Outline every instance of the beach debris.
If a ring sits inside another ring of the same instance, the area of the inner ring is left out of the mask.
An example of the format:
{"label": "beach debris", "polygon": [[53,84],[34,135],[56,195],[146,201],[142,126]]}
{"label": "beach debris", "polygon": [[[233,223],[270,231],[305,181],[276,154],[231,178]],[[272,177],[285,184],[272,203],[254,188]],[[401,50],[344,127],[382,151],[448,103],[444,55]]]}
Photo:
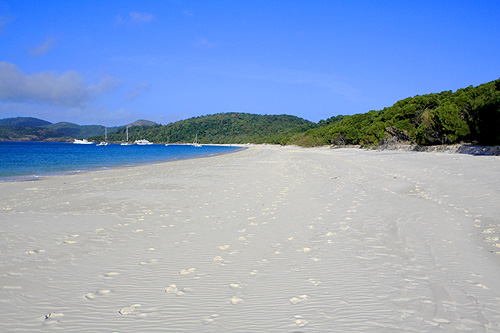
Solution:
{"label": "beach debris", "polygon": [[64,314],[62,313],[51,312],[51,313],[45,315],[45,319],[50,319],[59,318],[64,316]]}
{"label": "beach debris", "polygon": [[44,320],[44,325],[48,325],[58,323],[60,318],[61,318],[65,315],[62,313],[52,312],[50,313],[45,315]]}

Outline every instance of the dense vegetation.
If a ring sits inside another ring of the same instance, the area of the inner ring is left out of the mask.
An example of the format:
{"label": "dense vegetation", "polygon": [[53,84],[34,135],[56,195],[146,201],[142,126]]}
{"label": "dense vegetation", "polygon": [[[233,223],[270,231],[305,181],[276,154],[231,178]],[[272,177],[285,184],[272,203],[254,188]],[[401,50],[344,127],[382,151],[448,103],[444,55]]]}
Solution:
{"label": "dense vegetation", "polygon": [[485,145],[500,145],[500,79],[475,87],[470,86],[455,92],[448,91],[409,98],[399,101],[392,106],[379,111],[371,111],[367,113],[344,117],[342,120],[317,129],[313,129],[295,136],[288,141],[289,144],[296,144],[309,146],[335,144],[374,145],[395,142],[409,142],[423,145],[452,144],[462,142],[467,142]]}
{"label": "dense vegetation", "polygon": [[[161,126],[144,127],[140,126],[129,128],[129,141],[134,141],[140,139],[146,139],[153,142],[193,142],[197,135],[199,143],[216,143],[220,144],[231,143],[284,143],[293,135],[318,126],[314,123],[298,117],[287,115],[259,115],[244,113],[222,113],[212,115],[196,117]],[[126,136],[124,127],[107,136],[110,141],[124,141]],[[102,136],[91,138],[96,141],[103,140]]]}

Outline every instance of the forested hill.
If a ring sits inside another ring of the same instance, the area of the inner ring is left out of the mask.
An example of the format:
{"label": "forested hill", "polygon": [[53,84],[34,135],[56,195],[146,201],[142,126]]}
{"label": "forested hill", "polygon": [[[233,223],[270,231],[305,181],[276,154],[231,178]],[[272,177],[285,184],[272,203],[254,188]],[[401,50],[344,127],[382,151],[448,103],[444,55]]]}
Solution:
{"label": "forested hill", "polygon": [[41,119],[30,117],[16,117],[12,118],[8,118],[0,119],[0,126],[11,127],[37,127],[41,126],[50,125],[51,123],[47,121]]}
{"label": "forested hill", "polygon": [[[318,126],[317,124],[295,116],[285,115],[260,115],[244,113],[222,113],[218,114],[196,117],[161,126],[141,127],[129,127],[129,141],[134,141],[140,139],[146,139],[155,143],[162,142],[192,142],[197,135],[199,143],[216,143],[220,144],[229,143],[281,143],[294,134],[299,133]],[[108,136],[109,141],[125,141],[125,126]],[[102,137],[96,137],[92,140],[99,141]]]}
{"label": "forested hill", "polygon": [[428,145],[451,144],[465,142],[486,145],[500,145],[500,79],[474,87],[470,86],[455,92],[450,91],[407,98],[379,111],[372,111],[362,114],[344,117],[341,121],[297,135],[288,140],[287,144],[297,144],[309,146],[335,144],[375,145],[387,143],[402,142],[416,143],[422,145]]}

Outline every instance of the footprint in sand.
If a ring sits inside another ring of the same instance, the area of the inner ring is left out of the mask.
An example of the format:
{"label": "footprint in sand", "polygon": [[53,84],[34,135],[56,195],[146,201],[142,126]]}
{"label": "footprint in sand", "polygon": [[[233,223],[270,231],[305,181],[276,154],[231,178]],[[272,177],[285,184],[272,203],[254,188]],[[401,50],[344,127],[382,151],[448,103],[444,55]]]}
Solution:
{"label": "footprint in sand", "polygon": [[137,307],[141,307],[141,305],[139,304],[133,304],[135,305],[130,305],[132,306],[125,307],[119,310],[119,313],[123,315],[127,315],[133,312],[134,312]]}
{"label": "footprint in sand", "polygon": [[149,259],[149,260],[141,262],[138,264],[143,265],[155,264],[159,261],[156,259]]}
{"label": "footprint in sand", "polygon": [[293,297],[290,299],[290,303],[294,304],[295,305],[300,303],[310,298],[309,297],[308,295],[299,295],[301,296]]}
{"label": "footprint in sand", "polygon": [[230,287],[234,289],[241,288],[241,284],[239,283],[230,283],[229,286]]}
{"label": "footprint in sand", "polygon": [[204,318],[201,320],[204,325],[208,325],[213,323],[215,320],[215,319],[219,317],[221,315],[215,314],[213,314],[209,316]]}
{"label": "footprint in sand", "polygon": [[225,266],[229,263],[231,262],[226,261],[223,257],[219,256],[215,256],[213,259],[214,262],[219,264],[221,266]]}
{"label": "footprint in sand", "polygon": [[171,284],[173,285],[169,285],[166,289],[165,287],[165,293],[170,294],[174,294],[178,296],[184,295],[184,294],[193,291],[189,288],[181,288],[179,289],[175,284]]}
{"label": "footprint in sand", "polygon": [[114,278],[114,277],[119,275],[119,273],[115,272],[109,272],[104,274],[104,278]]}
{"label": "footprint in sand", "polygon": [[221,250],[226,250],[230,248],[230,245],[224,245],[217,247]]}
{"label": "footprint in sand", "polygon": [[319,286],[317,285],[321,284],[321,281],[313,279],[309,278],[311,279],[308,279],[309,282],[315,286]]}
{"label": "footprint in sand", "polygon": [[44,251],[46,250],[41,249],[37,249],[35,250],[31,250],[26,253],[31,254],[46,252]]}
{"label": "footprint in sand", "polygon": [[296,315],[298,316],[294,316],[294,322],[297,327],[304,327],[308,325],[309,324],[307,320],[306,320],[302,318],[304,317]]}
{"label": "footprint in sand", "polygon": [[92,293],[88,293],[84,296],[88,299],[95,299],[97,297],[106,295],[112,292],[110,291],[112,290],[99,290],[97,291]]}
{"label": "footprint in sand", "polygon": [[196,271],[196,268],[189,268],[187,269],[182,269],[179,273],[182,275],[187,275]]}
{"label": "footprint in sand", "polygon": [[248,274],[253,277],[254,276],[258,275],[259,273],[259,271],[257,270],[253,270]]}
{"label": "footprint in sand", "polygon": [[242,302],[243,300],[240,298],[236,296],[233,296],[230,301],[231,304],[233,305],[237,305],[237,304]]}
{"label": "footprint in sand", "polygon": [[77,242],[78,241],[69,240],[67,240],[62,243],[67,244],[73,244]]}

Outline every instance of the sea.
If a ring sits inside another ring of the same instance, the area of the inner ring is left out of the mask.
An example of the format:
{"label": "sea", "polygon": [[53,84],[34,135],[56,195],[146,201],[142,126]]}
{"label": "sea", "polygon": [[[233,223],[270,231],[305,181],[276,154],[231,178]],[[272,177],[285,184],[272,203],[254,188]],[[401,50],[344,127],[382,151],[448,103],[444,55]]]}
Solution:
{"label": "sea", "polygon": [[0,142],[0,181],[25,181],[36,180],[42,177],[56,175],[76,173],[91,170],[96,170],[132,166],[162,162],[211,156],[234,152],[243,148],[240,147],[207,145],[196,147],[190,145],[172,145],[156,144],[143,146],[139,145],[123,145],[110,143],[106,146],[89,145],[68,143],[36,142]]}

